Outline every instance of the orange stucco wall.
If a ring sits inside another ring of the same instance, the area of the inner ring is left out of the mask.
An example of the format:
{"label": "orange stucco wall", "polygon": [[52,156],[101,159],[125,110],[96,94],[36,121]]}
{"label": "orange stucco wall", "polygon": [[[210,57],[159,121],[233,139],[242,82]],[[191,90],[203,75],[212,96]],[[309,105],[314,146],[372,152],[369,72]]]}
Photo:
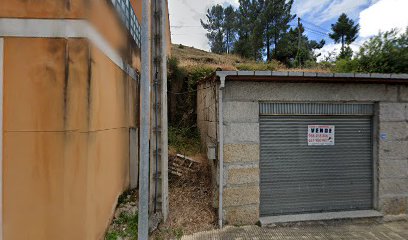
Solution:
{"label": "orange stucco wall", "polygon": [[[109,0],[21,0],[0,0],[0,18],[7,18],[40,19],[88,19],[97,30],[107,41],[121,56],[127,63],[137,69],[140,69],[140,49],[132,45],[133,41],[128,31],[122,22]],[[140,23],[141,23],[141,0],[131,0]]]}
{"label": "orange stucco wall", "polygon": [[84,18],[86,9],[86,0],[34,0],[1,0],[0,5],[0,16],[4,17],[29,18]]}
{"label": "orange stucco wall", "polygon": [[[86,18],[87,13],[92,10],[93,5],[99,5],[106,4],[107,0],[34,0],[1,0],[0,5],[0,16],[7,17],[30,18],[53,18],[57,19],[66,18],[74,19],[79,18]],[[138,18],[139,22],[141,22],[142,14],[142,0],[130,0],[133,7]]]}
{"label": "orange stucco wall", "polygon": [[3,210],[4,240],[35,239],[101,239],[112,215],[118,195],[129,185],[129,127],[137,126],[137,82],[131,79],[102,53],[85,39],[59,39],[5,38],[4,47],[4,101]]}

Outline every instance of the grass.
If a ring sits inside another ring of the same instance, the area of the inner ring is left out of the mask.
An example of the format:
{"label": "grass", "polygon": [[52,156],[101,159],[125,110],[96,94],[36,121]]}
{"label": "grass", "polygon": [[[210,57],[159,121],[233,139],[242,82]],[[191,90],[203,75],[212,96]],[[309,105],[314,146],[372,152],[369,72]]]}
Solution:
{"label": "grass", "polygon": [[108,232],[105,238],[105,240],[116,240],[120,237],[122,237],[119,235],[121,234],[116,231],[110,231],[112,232]]}
{"label": "grass", "polygon": [[178,44],[179,45],[173,44],[171,49],[172,53],[172,57],[177,58],[179,62],[179,67],[186,69],[189,72],[193,71],[197,68],[212,70],[209,72],[213,72],[219,68],[225,71],[230,70],[234,71],[238,70],[247,71],[264,71],[268,70],[273,71],[301,71],[326,72],[331,70],[318,64],[309,64],[303,68],[297,69],[289,68],[277,61],[274,61],[267,63],[255,61],[243,58],[237,55],[231,54],[219,54],[208,52],[198,49]]}
{"label": "grass", "polygon": [[172,44],[172,56],[178,58],[180,63],[180,67],[183,67],[189,69],[197,67],[204,67],[209,68],[214,70],[218,68],[222,68],[224,70],[238,70],[233,66],[237,63],[242,63],[246,61],[240,57],[235,55],[222,55],[208,52],[198,49],[191,47],[180,45],[176,45]]}
{"label": "grass", "polygon": [[118,226],[116,228],[112,229],[106,234],[105,239],[106,240],[116,240],[120,237],[121,238],[128,238],[132,239],[137,240],[138,228],[138,215],[137,213],[133,215],[128,213],[122,212],[118,218],[113,221],[114,226]]}
{"label": "grass", "polygon": [[279,63],[274,61],[270,63],[257,62],[251,60],[245,59],[237,55],[231,54],[219,54],[208,52],[198,49],[181,45],[172,45],[172,57],[179,59],[179,67],[183,68],[190,72],[191,71],[196,71],[196,69],[206,69],[209,73],[213,72],[220,67],[223,70],[276,70],[285,67]]}
{"label": "grass", "polygon": [[200,152],[200,137],[197,129],[187,128],[183,128],[169,127],[168,136],[170,148],[171,148],[178,153],[184,154],[187,155],[194,155]]}
{"label": "grass", "polygon": [[177,229],[173,229],[173,233],[174,235],[177,239],[181,239],[183,236],[183,230],[180,228],[175,228]]}
{"label": "grass", "polygon": [[105,240],[129,239],[133,240],[137,240],[138,228],[138,212],[133,213],[132,211],[127,210],[126,211],[127,207],[135,206],[133,205],[137,200],[134,198],[136,197],[135,190],[128,190],[121,195],[118,199],[117,211],[123,209],[118,216],[114,218],[108,231],[105,236]]}

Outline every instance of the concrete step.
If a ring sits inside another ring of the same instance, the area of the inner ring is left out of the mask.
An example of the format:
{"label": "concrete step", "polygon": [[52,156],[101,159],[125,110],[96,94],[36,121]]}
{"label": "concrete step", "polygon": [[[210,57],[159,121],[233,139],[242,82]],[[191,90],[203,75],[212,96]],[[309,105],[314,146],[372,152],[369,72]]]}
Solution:
{"label": "concrete step", "polygon": [[285,215],[279,216],[261,217],[260,220],[261,226],[267,226],[273,224],[297,222],[317,221],[326,220],[350,219],[373,218],[381,218],[384,216],[380,212],[373,210],[360,210],[356,211],[349,211],[335,212],[317,213],[305,214]]}

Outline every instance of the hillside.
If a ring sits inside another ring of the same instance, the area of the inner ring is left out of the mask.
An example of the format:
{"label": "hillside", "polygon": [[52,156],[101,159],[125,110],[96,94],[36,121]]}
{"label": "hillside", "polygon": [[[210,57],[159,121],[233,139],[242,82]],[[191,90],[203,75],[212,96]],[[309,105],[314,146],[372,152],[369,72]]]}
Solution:
{"label": "hillside", "polygon": [[202,68],[213,69],[213,71],[220,67],[223,70],[241,70],[260,71],[264,70],[279,71],[309,71],[326,72],[329,70],[320,68],[296,69],[288,69],[282,64],[276,61],[273,61],[269,63],[257,62],[251,60],[245,59],[239,56],[231,54],[222,54],[224,55],[209,52],[194,48],[178,44],[172,44],[172,58],[176,58],[178,61],[178,66],[187,70],[191,70],[197,67]]}
{"label": "hillside", "polygon": [[223,70],[275,70],[283,68],[280,63],[274,62],[266,64],[264,63],[257,63],[253,61],[246,59],[242,58],[239,56],[231,54],[224,54],[224,55],[208,52],[188,46],[172,44],[172,57],[177,58],[179,62],[179,67],[190,69],[196,67],[200,67],[211,68],[215,69],[220,68]]}
{"label": "hillside", "polygon": [[[208,52],[191,47],[173,44],[172,47],[172,55],[170,59],[168,67],[169,93],[169,116],[170,126],[185,127],[187,130],[196,124],[196,120],[195,116],[196,110],[196,98],[197,82],[202,79],[208,76],[218,69],[226,70],[263,71],[267,70],[274,71],[297,71],[320,72],[328,72],[327,69],[312,68],[306,69],[289,69],[277,61],[273,61],[269,63],[257,62],[242,58],[236,55],[222,55]],[[170,142],[179,142],[176,138]],[[178,136],[183,134],[177,133]]]}

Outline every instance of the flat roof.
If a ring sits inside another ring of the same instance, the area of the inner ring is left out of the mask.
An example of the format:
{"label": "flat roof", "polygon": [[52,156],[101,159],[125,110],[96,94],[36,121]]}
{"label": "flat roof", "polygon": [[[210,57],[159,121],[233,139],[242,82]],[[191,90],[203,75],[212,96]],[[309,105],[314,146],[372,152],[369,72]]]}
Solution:
{"label": "flat roof", "polygon": [[399,84],[408,84],[408,74],[390,74],[368,73],[335,73],[313,72],[301,72],[279,71],[218,71],[203,80],[204,82],[217,77],[215,76],[225,76],[227,81],[260,81],[283,82],[319,82],[348,83],[376,83]]}

